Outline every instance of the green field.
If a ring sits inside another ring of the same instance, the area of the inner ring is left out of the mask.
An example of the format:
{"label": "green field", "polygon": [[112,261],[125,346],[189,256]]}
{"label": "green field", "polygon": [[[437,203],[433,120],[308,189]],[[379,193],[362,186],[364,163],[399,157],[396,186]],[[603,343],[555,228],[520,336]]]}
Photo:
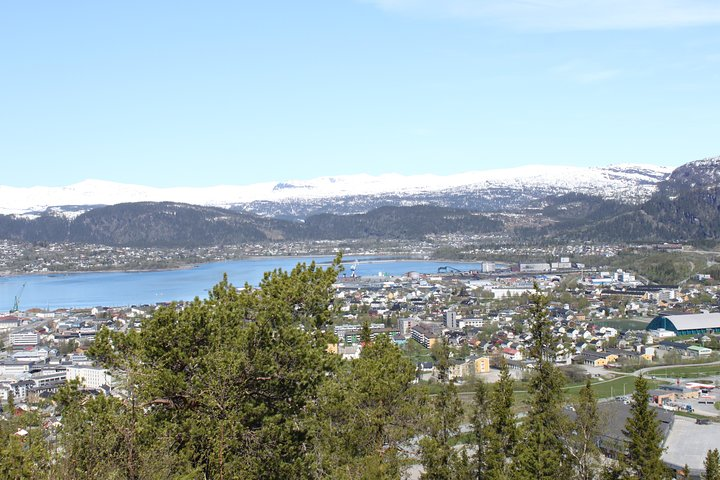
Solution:
{"label": "green field", "polygon": [[674,378],[695,378],[720,375],[720,365],[700,365],[698,366],[679,366],[669,367],[648,372],[647,376]]}
{"label": "green field", "polygon": [[[635,384],[636,377],[632,376],[624,376],[608,381],[602,381],[592,385],[597,398],[611,398],[619,395],[630,394],[635,390],[634,384]],[[566,392],[570,395],[568,396],[572,398],[576,397],[583,385],[579,385],[566,388]],[[648,385],[650,389],[654,389],[664,382],[649,380]]]}
{"label": "green field", "polygon": [[[634,386],[636,377],[628,375],[619,377],[608,381],[597,381],[593,383],[592,387],[598,399],[606,398],[610,398],[623,395],[628,395],[634,392]],[[522,404],[527,399],[528,395],[524,385],[517,383],[514,398],[516,405]],[[579,384],[570,386],[564,388],[567,400],[571,402],[576,400],[578,393],[585,384]],[[474,394],[470,391],[459,392],[461,397],[466,403],[472,403]],[[648,380],[649,389],[656,389],[659,385],[667,383],[662,381]]]}
{"label": "green field", "polygon": [[645,330],[648,324],[649,324],[649,320],[623,319],[618,319],[614,320],[610,320],[593,322],[597,324],[597,325],[615,328],[619,330]]}

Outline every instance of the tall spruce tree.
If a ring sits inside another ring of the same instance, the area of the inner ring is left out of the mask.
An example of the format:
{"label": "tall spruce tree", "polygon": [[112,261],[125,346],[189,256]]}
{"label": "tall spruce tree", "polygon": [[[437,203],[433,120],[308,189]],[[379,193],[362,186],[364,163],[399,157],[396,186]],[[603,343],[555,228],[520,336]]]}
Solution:
{"label": "tall spruce tree", "polygon": [[708,450],[704,463],[705,471],[704,476],[704,480],[720,480],[720,453],[717,448],[713,450]]}
{"label": "tall spruce tree", "polygon": [[655,412],[649,404],[648,382],[643,376],[638,376],[635,382],[635,391],[632,396],[631,416],[627,419],[624,432],[627,440],[627,452],[623,460],[624,470],[624,478],[631,480],[644,480],[648,479],[661,480],[669,478],[669,470],[663,463],[661,459],[663,449],[661,445],[663,440]]}
{"label": "tall spruce tree", "polygon": [[363,322],[360,333],[360,342],[363,347],[371,343],[372,337],[372,333],[370,327],[369,321],[367,320]]}
{"label": "tall spruce tree", "polygon": [[474,480],[475,476],[475,473],[472,460],[468,457],[466,449],[463,448],[457,457],[457,460],[454,466],[453,476],[453,480]]}
{"label": "tall spruce tree", "polygon": [[463,413],[462,405],[458,397],[454,382],[449,379],[449,347],[446,340],[443,336],[436,348],[438,379],[440,390],[431,400],[429,414],[427,420],[427,435],[420,440],[420,450],[422,463],[425,470],[421,477],[424,480],[448,480],[455,479],[466,469],[461,457],[451,444],[451,439],[459,433],[459,428]]}
{"label": "tall spruce tree", "polygon": [[15,408],[14,394],[12,390],[10,390],[9,392],[8,390],[7,398],[6,409],[9,415],[14,415],[16,406]]}
{"label": "tall spruce tree", "polygon": [[599,422],[596,398],[592,389],[589,377],[585,385],[579,392],[578,400],[574,406],[576,416],[571,426],[571,431],[568,437],[568,452],[573,460],[574,468],[574,478],[581,480],[591,480],[597,478],[600,461],[600,452],[596,442],[599,435]]}
{"label": "tall spruce tree", "polygon": [[475,393],[475,403],[472,418],[472,422],[474,438],[474,445],[476,449],[474,460],[474,478],[478,480],[484,480],[488,478],[488,466],[487,462],[490,445],[490,433],[489,431],[491,418],[489,409],[490,407],[490,393],[487,384],[480,379],[477,383]]}
{"label": "tall spruce tree", "polygon": [[564,377],[554,363],[556,354],[557,339],[553,335],[547,309],[548,299],[535,285],[535,293],[530,295],[530,325],[531,343],[528,352],[535,364],[528,386],[529,397],[528,402],[529,411],[522,425],[520,446],[516,460],[516,478],[524,480],[554,480],[558,478],[571,478],[571,464],[567,450],[568,420],[562,411],[564,398],[562,388],[564,384]]}
{"label": "tall spruce tree", "polygon": [[490,416],[490,422],[487,431],[487,448],[485,464],[486,472],[486,478],[490,480],[504,480],[509,478],[517,441],[517,434],[516,419],[513,410],[514,399],[513,394],[513,380],[510,375],[508,366],[504,359],[501,359],[501,369],[499,378],[490,394],[489,406]]}

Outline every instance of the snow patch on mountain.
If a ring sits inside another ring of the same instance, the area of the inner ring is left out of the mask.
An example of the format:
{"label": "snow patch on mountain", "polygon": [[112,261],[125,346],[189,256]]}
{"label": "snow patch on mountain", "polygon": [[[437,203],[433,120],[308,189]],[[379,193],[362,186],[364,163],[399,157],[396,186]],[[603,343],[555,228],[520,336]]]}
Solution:
{"label": "snow patch on mountain", "polygon": [[310,180],[294,180],[246,185],[224,185],[209,187],[187,187],[159,188],[97,180],[89,180],[63,187],[39,187],[21,188],[0,186],[0,214],[36,214],[52,209],[52,213],[73,217],[85,210],[82,206],[112,205],[120,203],[145,201],[154,202],[167,201],[228,208],[246,205],[256,202],[295,202],[329,200],[347,197],[391,195],[395,197],[406,197],[411,204],[413,196],[467,193],[492,196],[495,190],[526,192],[530,191],[546,195],[576,192],[629,202],[638,202],[646,199],[655,191],[657,183],[667,178],[674,168],[649,165],[617,165],[606,167],[583,167],[540,165],[522,167],[472,172],[452,175],[412,175],[386,174],[375,176],[366,174],[322,177]]}

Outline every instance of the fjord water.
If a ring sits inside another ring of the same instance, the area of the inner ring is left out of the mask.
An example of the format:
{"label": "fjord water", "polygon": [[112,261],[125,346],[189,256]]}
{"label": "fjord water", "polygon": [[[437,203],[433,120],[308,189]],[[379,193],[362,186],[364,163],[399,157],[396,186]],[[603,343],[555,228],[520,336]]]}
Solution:
{"label": "fjord water", "polygon": [[[106,272],[13,276],[0,278],[0,312],[6,312],[12,308],[15,297],[25,284],[20,301],[21,311],[33,308],[47,309],[104,306],[122,306],[148,304],[178,300],[191,300],[195,297],[206,298],[208,290],[222,279],[223,274],[227,273],[229,281],[236,286],[242,286],[246,283],[257,285],[265,272],[278,268],[290,271],[297,263],[314,261],[322,265],[331,261],[332,257],[264,257],[205,264],[191,268],[162,271],[140,272]],[[402,260],[390,257],[373,257],[369,258],[359,258],[356,273],[363,276],[376,276],[381,272],[388,275],[400,275],[413,271],[423,273],[435,273],[440,266],[451,266],[460,270],[479,269],[479,264],[414,260]],[[350,276],[350,268],[355,258],[345,258],[345,274]]]}

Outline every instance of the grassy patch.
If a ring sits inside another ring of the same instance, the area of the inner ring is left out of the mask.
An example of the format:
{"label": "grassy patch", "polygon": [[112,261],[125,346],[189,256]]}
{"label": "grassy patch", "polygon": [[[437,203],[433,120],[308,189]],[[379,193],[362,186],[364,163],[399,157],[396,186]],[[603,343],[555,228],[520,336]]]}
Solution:
{"label": "grassy patch", "polygon": [[[635,383],[636,377],[632,376],[623,376],[612,380],[595,382],[592,387],[597,398],[610,398],[618,396],[631,394],[635,389]],[[583,385],[578,385],[565,388],[565,390],[572,401],[576,397]],[[649,389],[655,388],[663,382],[649,380]]]}
{"label": "grassy patch", "polygon": [[720,375],[720,365],[702,365],[698,366],[685,366],[687,367],[679,366],[671,367],[650,371],[647,375],[656,377],[679,378],[695,378],[707,376],[713,376]]}
{"label": "grassy patch", "polygon": [[621,319],[617,319],[615,320],[609,320],[594,322],[600,326],[610,327],[615,328],[622,331],[629,330],[645,330],[650,320]]}
{"label": "grassy patch", "polygon": [[[592,387],[597,399],[608,398],[631,394],[635,389],[635,383],[636,377],[628,375],[618,377],[609,381],[593,379]],[[526,383],[516,382],[514,390],[514,400],[516,404],[522,403],[528,398],[527,387]],[[563,388],[568,401],[575,401],[580,390],[584,387],[585,383],[569,385]],[[471,402],[475,399],[471,396],[474,390],[474,385],[463,385],[464,388],[458,388],[461,398],[466,402]],[[648,379],[649,388],[653,389],[667,382],[660,380],[654,380]]]}
{"label": "grassy patch", "polygon": [[713,420],[713,418],[706,415],[703,415],[685,411],[680,410],[678,411],[674,411],[675,415],[696,419]]}

